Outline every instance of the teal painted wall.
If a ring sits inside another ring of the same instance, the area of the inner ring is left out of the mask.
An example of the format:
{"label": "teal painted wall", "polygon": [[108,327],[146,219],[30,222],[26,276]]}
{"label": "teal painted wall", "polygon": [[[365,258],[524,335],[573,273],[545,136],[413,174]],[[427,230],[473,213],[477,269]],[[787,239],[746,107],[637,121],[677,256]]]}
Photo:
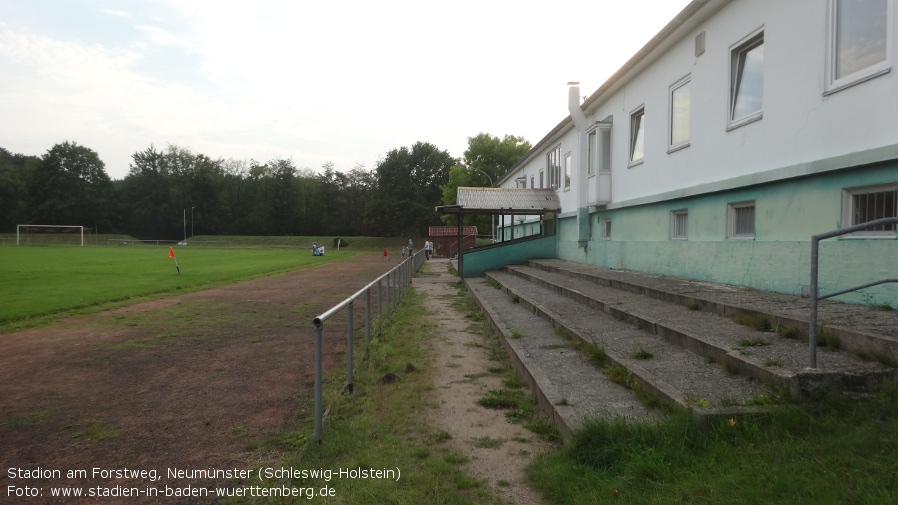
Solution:
{"label": "teal painted wall", "polygon": [[[575,215],[565,215],[559,220],[557,253],[559,258],[599,265],[736,285],[799,295],[810,283],[810,235],[837,229],[841,226],[843,189],[891,183],[898,181],[898,165],[889,164],[754,186],[735,190],[606,211],[593,212],[590,217],[591,237],[586,249],[578,247],[578,223]],[[894,239],[842,239],[823,240],[820,249],[820,290],[822,294],[881,279],[898,277],[898,242]],[[727,239],[727,204],[750,200],[755,202],[755,239]],[[898,309],[898,284],[886,284],[843,296],[838,299],[855,303],[889,304]],[[688,210],[688,240],[670,240],[670,212],[682,209]],[[601,239],[601,222],[611,218],[612,226],[611,240]]]}
{"label": "teal painted wall", "polygon": [[532,240],[464,252],[462,260],[462,276],[467,277],[478,276],[489,270],[499,269],[510,264],[523,264],[528,258],[555,258],[556,244],[556,236],[551,236]]}

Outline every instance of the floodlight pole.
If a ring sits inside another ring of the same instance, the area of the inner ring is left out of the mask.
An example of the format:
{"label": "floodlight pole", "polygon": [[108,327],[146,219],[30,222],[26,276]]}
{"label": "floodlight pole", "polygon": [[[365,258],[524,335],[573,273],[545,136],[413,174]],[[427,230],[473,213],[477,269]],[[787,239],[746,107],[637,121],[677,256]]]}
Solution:
{"label": "floodlight pole", "polygon": [[184,208],[183,211],[183,221],[184,239],[184,243],[186,246],[186,241],[187,237],[186,232],[186,208]]}
{"label": "floodlight pole", "polygon": [[191,239],[194,235],[194,212],[195,206],[192,206],[191,209]]}

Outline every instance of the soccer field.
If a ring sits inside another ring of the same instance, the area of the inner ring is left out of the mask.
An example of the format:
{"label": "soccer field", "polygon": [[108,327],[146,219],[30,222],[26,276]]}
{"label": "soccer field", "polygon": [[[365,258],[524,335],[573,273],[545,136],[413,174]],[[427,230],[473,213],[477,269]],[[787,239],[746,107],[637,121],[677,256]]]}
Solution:
{"label": "soccer field", "polygon": [[180,268],[180,276],[166,247],[0,247],[0,332],[33,325],[42,317],[74,313],[106,304],[162,294],[186,292],[261,276],[290,271],[312,265],[351,258],[360,251],[329,251],[326,257],[314,257],[305,249],[215,249],[175,247],[176,258]]}

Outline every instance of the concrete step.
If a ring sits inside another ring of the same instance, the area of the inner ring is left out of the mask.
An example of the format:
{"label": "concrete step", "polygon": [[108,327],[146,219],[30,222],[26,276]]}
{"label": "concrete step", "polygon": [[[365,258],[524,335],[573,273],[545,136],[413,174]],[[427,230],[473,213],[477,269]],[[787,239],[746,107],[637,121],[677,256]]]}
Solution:
{"label": "concrete step", "polygon": [[491,326],[498,332],[512,364],[536,394],[540,410],[547,414],[564,437],[589,417],[620,418],[636,421],[658,420],[660,412],[647,406],[635,396],[632,390],[613,382],[576,350],[575,342],[558,334],[552,322],[535,314],[524,304],[516,303],[503,291],[498,289],[483,277],[465,279],[469,293],[482,310]]}
{"label": "concrete step", "polygon": [[[809,310],[809,298],[755,290],[738,286],[725,285],[623,270],[616,270],[585,264],[553,259],[528,260],[527,265],[575,278],[648,296],[652,298],[729,317],[740,315],[757,320],[767,320],[771,327],[790,330],[806,337],[808,332]],[[841,349],[887,362],[898,363],[898,310],[883,310],[879,308],[823,300],[818,303],[818,323],[831,335],[837,338]]]}
{"label": "concrete step", "polygon": [[[518,295],[539,296],[535,303],[560,324],[569,324],[583,306],[607,314],[650,336],[691,353],[698,359],[715,363],[728,374],[735,373],[768,384],[774,384],[795,397],[823,385],[836,385],[848,390],[864,390],[869,384],[894,375],[894,369],[886,369],[877,361],[865,361],[850,353],[831,348],[817,350],[817,369],[806,369],[808,345],[796,339],[782,337],[775,333],[759,331],[736,323],[730,318],[717,315],[720,311],[689,310],[683,300],[664,290],[661,282],[635,289],[618,289],[622,281],[602,282],[602,275],[593,275],[586,266],[564,262],[539,260],[524,266],[508,266],[505,273],[489,272],[488,276],[502,283],[503,288]],[[584,320],[577,330],[589,335],[595,325]],[[722,396],[743,405],[746,399],[737,396]],[[612,345],[615,341],[603,338],[603,345]],[[636,342],[629,336],[617,340]],[[507,278],[512,275],[519,279],[513,282]],[[685,390],[688,399],[696,396]],[[656,291],[650,295],[641,291]]]}

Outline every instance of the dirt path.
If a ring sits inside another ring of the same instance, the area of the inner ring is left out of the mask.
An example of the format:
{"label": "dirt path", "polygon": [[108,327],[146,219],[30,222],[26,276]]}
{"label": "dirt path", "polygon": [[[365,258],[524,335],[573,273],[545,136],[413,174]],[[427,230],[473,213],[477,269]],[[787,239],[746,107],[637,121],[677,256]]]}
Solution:
{"label": "dirt path", "polygon": [[491,390],[503,388],[502,376],[487,371],[501,364],[491,360],[483,342],[483,337],[469,330],[470,320],[451,303],[460,297],[456,284],[457,278],[448,274],[448,261],[435,259],[425,263],[414,282],[415,293],[422,297],[425,307],[431,313],[437,326],[433,342],[436,359],[435,366],[436,406],[429,416],[429,424],[451,435],[449,442],[457,453],[465,455],[470,459],[464,469],[474,476],[485,480],[492,491],[507,498],[509,502],[518,505],[534,505],[542,503],[538,494],[524,482],[524,468],[536,454],[549,450],[551,446],[520,425],[508,423],[503,411],[481,407],[476,402]]}
{"label": "dirt path", "polygon": [[[0,433],[1,503],[205,503],[215,499],[141,496],[128,498],[50,499],[50,486],[95,487],[206,487],[235,484],[232,479],[167,478],[165,469],[246,469],[264,464],[279,465],[283,454],[302,441],[288,440],[273,444],[263,442],[307,424],[311,413],[299,411],[300,400],[311,395],[313,376],[312,318],[359,290],[393,265],[376,256],[326,264],[285,275],[261,279],[135,305],[98,314],[68,319],[54,327],[0,335]],[[345,358],[342,349],[344,325],[335,320],[324,334],[325,369]],[[7,497],[7,485],[44,490],[44,496],[28,498]],[[128,478],[121,469],[158,471],[156,480],[149,474]],[[68,475],[68,471],[87,470],[87,475]],[[10,479],[8,469],[23,472]]]}

